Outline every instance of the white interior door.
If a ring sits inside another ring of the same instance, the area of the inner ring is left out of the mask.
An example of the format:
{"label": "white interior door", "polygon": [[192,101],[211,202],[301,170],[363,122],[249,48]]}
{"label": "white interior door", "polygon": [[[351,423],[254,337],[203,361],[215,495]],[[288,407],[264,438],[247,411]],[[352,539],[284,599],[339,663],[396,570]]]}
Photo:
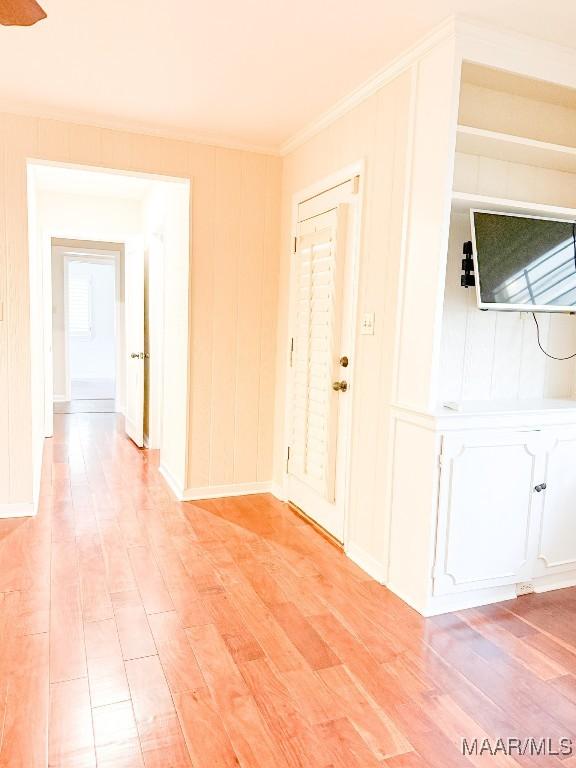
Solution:
{"label": "white interior door", "polygon": [[144,444],[144,361],[145,357],[144,340],[144,249],[141,240],[127,242],[125,250],[125,348],[126,352],[125,385],[125,429],[128,436],[141,448]]}
{"label": "white interior door", "polygon": [[293,289],[293,333],[291,359],[291,429],[287,479],[287,498],[338,540],[343,542],[344,524],[348,422],[350,409],[349,378],[350,347],[352,330],[349,305],[351,233],[349,204],[342,203],[298,223]]}

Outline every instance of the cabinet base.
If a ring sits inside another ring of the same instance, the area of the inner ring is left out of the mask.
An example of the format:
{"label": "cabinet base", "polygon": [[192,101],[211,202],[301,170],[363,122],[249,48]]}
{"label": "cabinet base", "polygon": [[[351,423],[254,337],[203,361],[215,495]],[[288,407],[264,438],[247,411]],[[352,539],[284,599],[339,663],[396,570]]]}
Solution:
{"label": "cabinet base", "polygon": [[[388,583],[388,588],[423,616],[428,617],[485,605],[511,600],[518,599],[515,584],[428,597],[425,601],[421,602],[403,594],[401,590],[395,588],[394,584]],[[576,586],[576,569],[563,573],[551,574],[531,579],[536,594]]]}

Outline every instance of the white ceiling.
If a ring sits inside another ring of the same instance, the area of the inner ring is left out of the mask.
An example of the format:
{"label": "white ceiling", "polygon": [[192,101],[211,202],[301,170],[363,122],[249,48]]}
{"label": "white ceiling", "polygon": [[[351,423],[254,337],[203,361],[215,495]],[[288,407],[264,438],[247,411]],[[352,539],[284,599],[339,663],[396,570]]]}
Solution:
{"label": "white ceiling", "polygon": [[31,167],[36,189],[41,192],[53,192],[65,194],[86,195],[99,197],[143,200],[157,182],[149,178],[127,174],[105,171],[64,167],[50,164],[32,163]]}
{"label": "white ceiling", "polygon": [[186,0],[40,0],[49,17],[32,28],[0,28],[0,107],[103,125],[275,148],[325,111],[453,12],[505,29],[512,29],[573,47],[576,12],[574,0],[464,0],[355,0],[215,0],[203,3]]}

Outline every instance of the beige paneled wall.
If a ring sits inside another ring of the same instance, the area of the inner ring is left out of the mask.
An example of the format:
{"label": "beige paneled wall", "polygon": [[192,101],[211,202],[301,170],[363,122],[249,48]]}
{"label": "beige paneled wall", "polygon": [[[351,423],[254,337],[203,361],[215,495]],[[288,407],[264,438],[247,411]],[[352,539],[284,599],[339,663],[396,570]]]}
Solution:
{"label": "beige paneled wall", "polygon": [[389,409],[392,387],[396,316],[402,243],[403,212],[409,150],[412,74],[408,70],[285,158],[282,195],[281,293],[280,299],[275,456],[275,482],[283,483],[287,439],[284,431],[287,319],[291,232],[291,208],[294,194],[351,163],[365,159],[364,197],[358,304],[359,317],[365,312],[375,312],[375,335],[369,336],[356,334],[356,359],[352,361],[354,376],[354,411],[351,477],[351,498],[346,546],[375,573],[383,562],[386,543],[386,470],[389,441]]}
{"label": "beige paneled wall", "polygon": [[0,503],[26,502],[31,500],[32,420],[30,370],[29,270],[27,245],[26,158],[32,158],[191,178],[190,420],[188,486],[193,487],[271,480],[271,462],[278,265],[278,220],[281,161],[275,157],[29,117],[0,114],[0,300],[5,308],[0,327]]}

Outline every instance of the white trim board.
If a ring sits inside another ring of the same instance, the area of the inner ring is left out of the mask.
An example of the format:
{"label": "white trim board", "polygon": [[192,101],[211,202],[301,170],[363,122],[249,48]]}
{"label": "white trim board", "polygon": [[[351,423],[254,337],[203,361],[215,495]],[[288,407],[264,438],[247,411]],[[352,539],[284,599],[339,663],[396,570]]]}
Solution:
{"label": "white trim board", "polygon": [[456,24],[456,18],[451,16],[435,27],[427,34],[346,96],[338,101],[319,117],[297,132],[280,146],[279,151],[280,156],[286,156],[354,108],[369,98],[384,86],[406,71],[420,58],[445,39],[455,36]]}
{"label": "white trim board", "polygon": [[386,585],[386,564],[373,556],[354,543],[350,543],[344,546],[344,551],[347,557],[359,567],[363,571],[380,584]]}
{"label": "white trim board", "polygon": [[450,16],[401,54],[318,117],[278,145],[260,145],[215,135],[203,135],[184,128],[154,125],[148,123],[63,109],[51,108],[17,100],[4,101],[1,112],[5,114],[23,115],[40,119],[61,121],[76,125],[129,133],[274,156],[285,156],[368,98],[387,83],[401,74],[438,43],[451,36],[459,39],[463,58],[494,66],[492,59],[495,49],[505,63],[519,54],[526,58],[523,70],[538,78],[538,69],[543,57],[548,59],[546,66],[555,67],[557,80],[569,86],[574,82],[574,49],[516,32],[496,29],[492,26],[454,16]]}
{"label": "white trim board", "polygon": [[161,464],[158,470],[179,501],[193,501],[207,499],[212,499],[268,493],[272,493],[274,485],[272,481],[218,485],[187,488],[182,488],[177,482],[171,473]]}
{"label": "white trim board", "polygon": [[197,487],[185,489],[183,495],[183,501],[193,501],[205,499],[212,499],[259,494],[271,493],[273,485],[271,481],[261,482],[247,483],[213,486]]}
{"label": "white trim board", "polygon": [[36,512],[34,503],[30,502],[31,503],[16,503],[0,504],[0,519],[27,517],[35,516]]}
{"label": "white trim board", "polygon": [[284,485],[276,482],[271,482],[270,493],[278,500],[285,503],[288,501],[286,491]]}
{"label": "white trim board", "polygon": [[239,151],[243,151],[273,156],[279,156],[278,146],[257,144],[219,135],[209,135],[199,134],[185,128],[155,125],[145,122],[81,112],[64,108],[53,108],[13,99],[14,100],[3,100],[1,111],[4,114],[19,115],[42,120],[50,120],[68,123],[72,125],[91,127],[104,131],[108,130],[175,141],[181,141],[189,143]]}

